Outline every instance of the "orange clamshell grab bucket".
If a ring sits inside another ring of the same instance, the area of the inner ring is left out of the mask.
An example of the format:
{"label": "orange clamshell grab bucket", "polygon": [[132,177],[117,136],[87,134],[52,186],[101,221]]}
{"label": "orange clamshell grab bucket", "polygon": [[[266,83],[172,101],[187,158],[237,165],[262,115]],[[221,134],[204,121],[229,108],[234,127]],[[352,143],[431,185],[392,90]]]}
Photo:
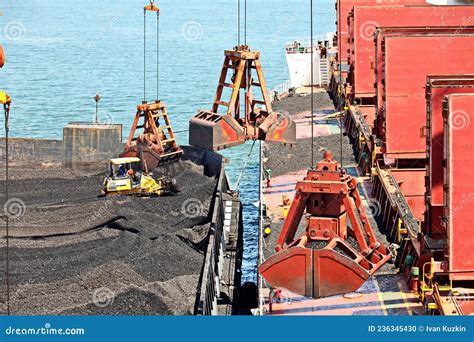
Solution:
{"label": "orange clamshell grab bucket", "polygon": [[[352,292],[360,288],[366,280],[385,264],[391,257],[387,248],[376,239],[358,191],[356,180],[341,170],[336,162],[332,161],[332,153],[327,150],[323,160],[318,163],[316,168],[309,170],[304,180],[296,183],[296,192],[276,245],[276,253],[259,266],[259,272],[269,285],[274,288],[285,289],[295,294],[307,297],[317,298]],[[295,238],[303,215],[306,219],[306,231]],[[358,247],[348,241],[349,237],[357,242]]]}
{"label": "orange clamshell grab bucket", "polygon": [[[292,121],[289,115],[284,115],[272,110],[271,100],[263,73],[260,60],[260,52],[251,50],[244,45],[224,52],[225,58],[211,110],[201,110],[189,121],[189,144],[206,150],[217,151],[239,145],[251,140],[261,140],[271,143],[296,144],[296,126]],[[232,89],[228,100],[223,100],[226,88]],[[241,103],[242,93],[244,93],[244,103]],[[258,95],[260,100],[254,97]]]}
{"label": "orange clamshell grab bucket", "polygon": [[360,288],[363,284],[370,276],[369,272],[353,261],[341,254],[331,249],[322,249],[318,250],[309,248],[295,246],[276,254],[272,256],[259,266],[259,271],[263,278],[273,287],[282,289],[286,289],[296,294],[308,297],[315,298],[325,297],[345,293],[352,292]]}

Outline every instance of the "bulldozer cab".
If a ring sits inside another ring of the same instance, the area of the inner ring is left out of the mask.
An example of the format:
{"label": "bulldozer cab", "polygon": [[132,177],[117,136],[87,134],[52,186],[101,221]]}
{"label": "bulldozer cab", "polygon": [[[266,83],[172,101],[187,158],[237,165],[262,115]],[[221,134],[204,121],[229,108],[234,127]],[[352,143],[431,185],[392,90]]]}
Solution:
{"label": "bulldozer cab", "polygon": [[103,183],[102,195],[125,194],[130,194],[137,193],[141,191],[140,181],[142,177],[141,162],[140,158],[134,157],[130,157],[126,158],[114,158],[110,160],[108,174]]}
{"label": "bulldozer cab", "polygon": [[127,178],[141,171],[141,162],[140,158],[133,157],[131,158],[114,158],[110,160],[109,167],[109,175],[112,179]]}

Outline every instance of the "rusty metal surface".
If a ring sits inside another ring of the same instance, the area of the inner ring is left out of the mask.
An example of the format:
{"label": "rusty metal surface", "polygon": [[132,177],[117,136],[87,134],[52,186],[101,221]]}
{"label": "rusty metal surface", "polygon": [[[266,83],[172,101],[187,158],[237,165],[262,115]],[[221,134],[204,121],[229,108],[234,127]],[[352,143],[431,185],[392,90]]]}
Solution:
{"label": "rusty metal surface", "polygon": [[[386,247],[377,240],[363,205],[357,186],[356,180],[342,171],[337,162],[332,160],[332,152],[326,150],[323,160],[318,163],[315,169],[309,170],[304,180],[296,183],[296,193],[281,231],[275,247],[276,253],[259,266],[259,271],[263,278],[273,287],[286,289],[300,295],[316,298],[354,291],[392,257]],[[297,232],[304,215],[306,210],[306,228],[304,233],[297,237]]]}
{"label": "rusty metal surface", "polygon": [[[383,114],[385,126],[385,151],[388,156],[394,158],[417,158],[422,159],[426,157],[426,142],[419,130],[426,125],[426,112],[424,94],[424,89],[427,74],[458,73],[474,73],[474,66],[470,52],[474,47],[474,35],[456,35],[440,34],[438,35],[421,35],[384,37],[384,83],[383,94],[385,100],[383,108],[379,108]],[[443,44],[448,44],[449,48],[442,49]]]}
{"label": "rusty metal surface", "polygon": [[453,27],[453,31],[466,26],[468,18],[474,16],[474,6],[361,6],[357,5],[353,11],[353,15],[349,16],[350,24],[350,56],[349,56],[352,72],[350,77],[353,81],[353,97],[371,97],[375,94],[374,89],[375,75],[374,77],[375,61],[375,47],[373,41],[373,36],[377,27],[442,27],[449,26]]}
{"label": "rusty metal surface", "polygon": [[453,94],[445,97],[444,112],[444,137],[446,166],[444,183],[445,187],[445,218],[448,229],[448,235],[449,245],[448,249],[450,280],[474,280],[474,239],[472,239],[472,228],[474,224],[474,212],[471,207],[474,199],[474,184],[472,180],[472,171],[474,164],[474,155],[472,151],[472,139],[474,132],[472,122],[474,122],[474,94]]}
{"label": "rusty metal surface", "polygon": [[[251,50],[244,45],[224,52],[225,57],[211,111],[200,110],[190,121],[189,141],[191,145],[215,151],[242,144],[248,140],[264,140],[268,142],[285,143],[296,143],[296,128],[289,117],[273,111],[260,60],[260,52]],[[231,89],[229,101],[222,101],[226,89]],[[241,104],[241,92],[244,92],[244,100]],[[262,99],[256,98],[257,93]],[[219,110],[225,106],[225,111]],[[231,75],[228,70],[232,70]]]}
{"label": "rusty metal surface", "polygon": [[443,100],[446,95],[457,93],[474,93],[474,75],[433,75],[427,77],[426,90],[427,125],[426,132],[427,158],[427,171],[428,183],[426,188],[427,208],[426,222],[430,229],[428,234],[446,236],[446,229],[445,225],[442,221],[443,209],[443,170],[440,166],[443,162],[444,145],[443,136],[444,127],[442,114],[443,110]]}
{"label": "rusty metal surface", "polygon": [[189,125],[189,143],[193,146],[212,151],[216,151],[234,146],[236,146],[245,142],[245,131],[240,125],[232,116],[224,115],[220,115],[206,111],[201,111],[191,119]]}
{"label": "rusty metal surface", "polygon": [[308,248],[298,247],[293,248],[283,251],[270,258],[267,262],[259,266],[259,272],[272,287],[289,290],[293,293],[312,298],[318,298],[325,297],[337,294],[353,292],[361,287],[365,281],[369,278],[370,274],[353,261],[333,250],[327,249],[316,250]]}
{"label": "rusty metal surface", "polygon": [[161,164],[177,160],[181,157],[183,153],[176,141],[169,117],[164,103],[158,100],[151,103],[143,102],[137,106],[137,111],[124,150],[120,155],[122,157],[138,157],[142,159],[144,169],[153,169]]}

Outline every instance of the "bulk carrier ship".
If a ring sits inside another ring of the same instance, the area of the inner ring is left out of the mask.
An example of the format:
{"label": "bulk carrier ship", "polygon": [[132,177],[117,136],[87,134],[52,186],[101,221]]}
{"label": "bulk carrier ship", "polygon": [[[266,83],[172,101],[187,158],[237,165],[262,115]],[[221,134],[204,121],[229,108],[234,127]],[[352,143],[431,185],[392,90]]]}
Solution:
{"label": "bulk carrier ship", "polygon": [[[474,6],[463,3],[452,5],[429,4],[424,1],[365,1],[337,0],[337,27],[334,45],[330,39],[322,44],[313,40],[313,45],[296,42],[286,48],[292,89],[280,96],[275,108],[289,113],[296,128],[299,148],[278,150],[267,144],[262,149],[262,196],[259,280],[259,307],[255,314],[272,315],[469,315],[473,313],[474,256],[471,252],[474,240],[468,230],[472,223],[470,171],[473,167],[468,136],[472,135],[472,79],[474,72],[468,51],[474,42],[473,31]],[[329,85],[325,87],[326,64],[323,57],[327,58],[329,66]]]}

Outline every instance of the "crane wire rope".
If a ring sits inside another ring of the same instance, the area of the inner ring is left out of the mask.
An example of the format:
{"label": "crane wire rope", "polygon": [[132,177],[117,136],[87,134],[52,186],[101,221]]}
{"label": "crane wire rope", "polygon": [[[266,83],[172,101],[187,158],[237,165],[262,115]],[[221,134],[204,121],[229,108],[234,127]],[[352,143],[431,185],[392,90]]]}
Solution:
{"label": "crane wire rope", "polygon": [[[339,62],[338,73],[339,71],[339,78],[338,95],[343,95],[343,106],[339,109],[343,112],[345,111],[346,103],[346,90],[342,83],[342,49],[338,48]],[[342,169],[343,167],[343,143],[342,120],[340,117],[338,121],[339,122],[340,138],[340,163]],[[341,12],[339,3],[338,10],[338,24],[341,28],[339,29],[342,31]],[[343,32],[338,32],[339,39],[338,43],[342,48],[342,33]]]}
{"label": "crane wire rope", "polygon": [[[147,10],[148,9],[144,8],[144,16],[143,47],[143,55],[144,53],[143,62],[143,101],[146,101],[146,20]],[[159,100],[159,50],[160,46],[159,33],[159,15],[161,11],[157,10],[157,38],[156,43],[157,47],[156,54],[156,58],[157,62],[156,67],[156,92],[157,96],[156,100]],[[153,7],[155,1],[150,1],[151,6]]]}
{"label": "crane wire rope", "polygon": [[160,31],[159,26],[160,22],[159,17],[160,19],[160,13],[158,10],[157,15],[157,57],[156,55],[157,62],[156,69],[157,67],[156,84],[157,90],[157,95],[156,99],[158,102],[159,98],[159,60],[160,42],[160,38],[159,40],[160,35]]}
{"label": "crane wire rope", "polygon": [[[236,185],[236,191],[238,192],[240,187],[240,183],[244,172],[251,157],[256,140],[254,140],[251,147],[243,166],[238,177]],[[244,44],[245,46],[247,43],[247,0],[244,0]],[[238,44],[240,47],[241,37],[241,9],[240,0],[237,0],[238,4]],[[245,84],[248,85],[250,81],[249,78],[249,72],[245,72]],[[247,111],[247,107],[244,103],[245,108],[245,112]],[[244,114],[247,116],[247,113]]]}
{"label": "crane wire rope", "polygon": [[244,0],[244,45],[247,45],[247,0]]}
{"label": "crane wire rope", "polygon": [[143,93],[144,93],[143,97],[143,101],[146,101],[146,9],[144,9],[144,29],[143,33],[144,41],[143,39],[144,45],[143,51],[144,51],[143,55],[144,60],[143,61],[143,71],[144,75],[143,80]]}
{"label": "crane wire rope", "polygon": [[253,140],[253,142],[249,152],[247,156],[245,161],[238,178],[237,181],[236,185],[236,189],[237,193],[239,191],[240,183],[241,180],[244,172],[251,157],[252,152],[256,142],[256,140]]}
{"label": "crane wire rope", "polygon": [[[237,13],[238,11],[237,20],[237,26],[238,46],[242,45],[241,44],[241,30],[242,32],[241,23],[242,19],[241,18],[241,0],[237,0]],[[244,0],[243,13],[244,11],[243,18],[243,22],[244,20],[243,27],[243,45],[247,45],[247,0]]]}
{"label": "crane wire rope", "polygon": [[311,99],[311,163],[310,168],[313,168],[315,164],[314,163],[314,93],[313,89],[314,79],[314,65],[313,67],[314,62],[313,57],[314,53],[313,38],[313,0],[310,0],[310,27],[311,25],[310,32],[310,55],[311,61],[310,65],[311,69],[310,75],[311,73],[310,91],[311,91],[310,95]]}
{"label": "crane wire rope", "polygon": [[[6,201],[4,206],[6,211],[8,210],[9,192],[9,121],[10,103],[4,103],[5,127],[5,149],[6,153],[5,164],[5,201]],[[8,317],[10,314],[10,256],[9,249],[10,251],[9,240],[9,213],[7,212],[5,213],[6,233],[6,295],[7,313]]]}
{"label": "crane wire rope", "polygon": [[240,30],[241,32],[240,25],[241,20],[240,15],[241,10],[240,7],[240,0],[236,1],[238,2],[238,21],[237,25],[238,33],[238,45],[240,46],[241,37],[240,36]]}

